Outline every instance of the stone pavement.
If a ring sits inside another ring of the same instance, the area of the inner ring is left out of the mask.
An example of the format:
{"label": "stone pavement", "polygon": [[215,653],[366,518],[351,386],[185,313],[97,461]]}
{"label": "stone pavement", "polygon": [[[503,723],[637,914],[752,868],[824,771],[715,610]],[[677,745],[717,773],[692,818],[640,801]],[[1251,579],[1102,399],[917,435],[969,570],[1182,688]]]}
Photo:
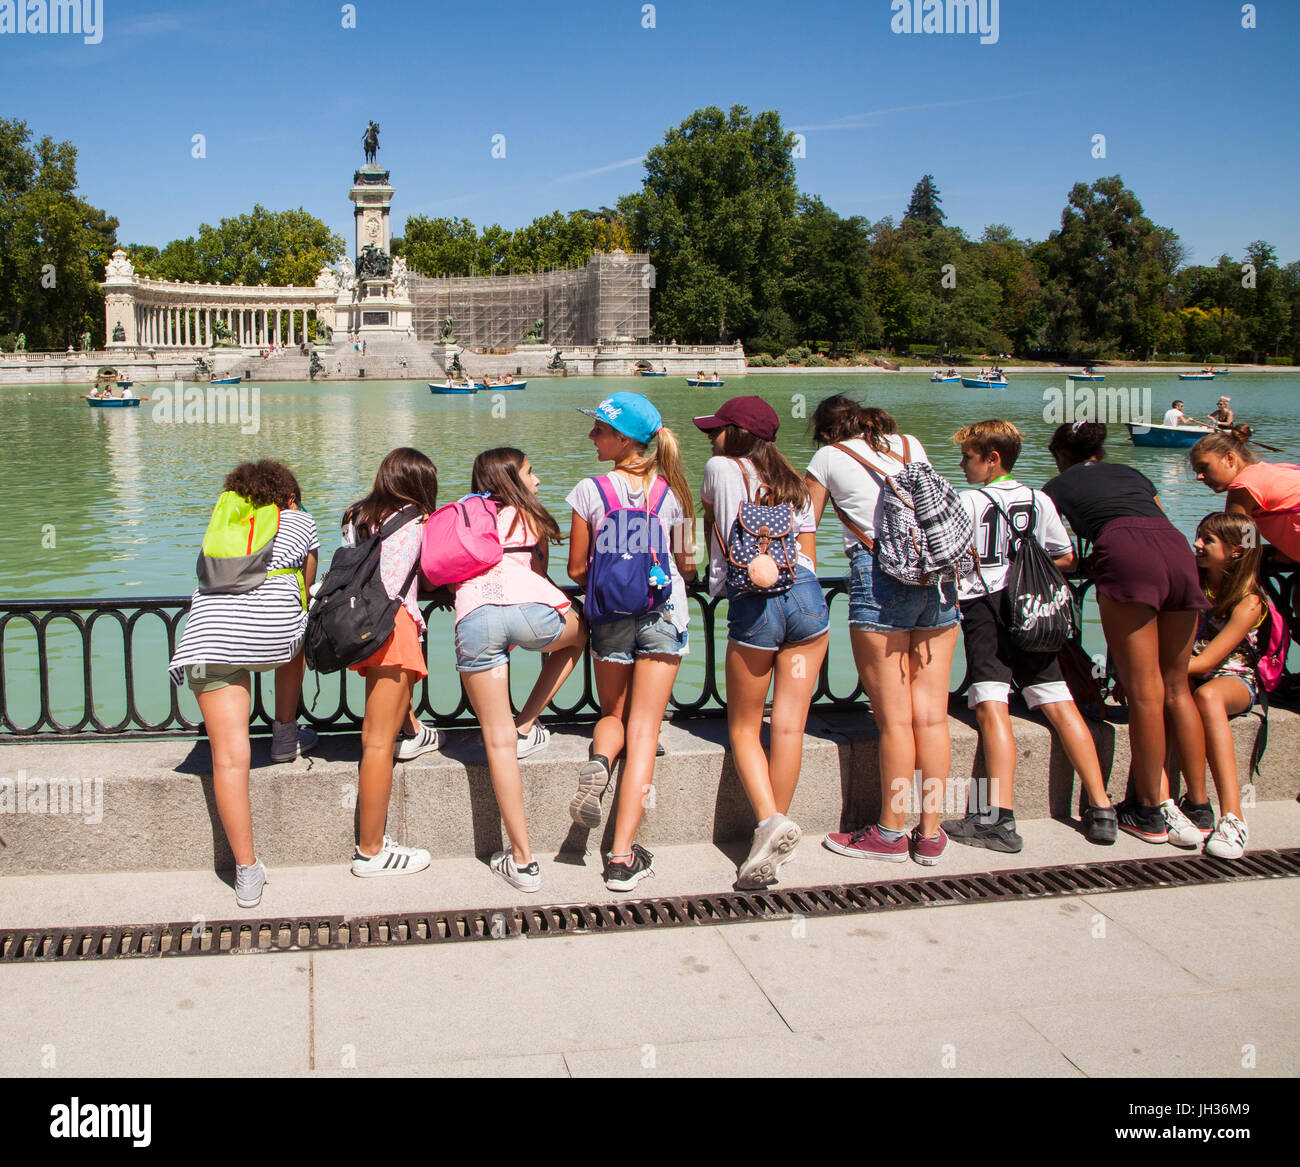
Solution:
{"label": "stone pavement", "polygon": [[[1216,1076],[1270,1077],[1300,1074],[1300,881],[1275,881],[647,932],[368,950],[6,966],[0,1020],[0,1073],[7,1076],[132,1075],[382,1076],[625,1075]],[[228,919],[240,914],[222,877],[206,872],[12,876],[0,879],[0,923],[18,925]],[[408,879],[356,881],[343,866],[274,869],[261,906],[248,917],[515,904],[525,898],[499,882],[480,860],[456,857]],[[1067,822],[1036,820],[1020,824],[1027,846],[1019,857],[955,847],[936,869],[862,863],[834,856],[809,837],[784,873],[787,887],[1175,853],[1124,837],[1114,848],[1093,848]],[[656,850],[657,878],[640,886],[654,896],[729,888],[739,847],[699,843]],[[593,855],[559,863],[547,853],[538,903],[608,902]],[[1300,804],[1264,803],[1248,812],[1253,848],[1291,847],[1300,836]]]}

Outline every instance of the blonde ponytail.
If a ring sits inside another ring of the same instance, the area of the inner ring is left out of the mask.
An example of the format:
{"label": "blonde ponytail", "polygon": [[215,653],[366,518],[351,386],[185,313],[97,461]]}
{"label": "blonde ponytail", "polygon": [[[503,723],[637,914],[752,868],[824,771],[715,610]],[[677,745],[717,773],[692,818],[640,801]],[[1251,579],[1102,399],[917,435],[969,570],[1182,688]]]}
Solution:
{"label": "blonde ponytail", "polygon": [[683,550],[693,554],[693,536],[695,515],[692,494],[685,472],[680,450],[680,444],[674,433],[666,426],[661,426],[657,434],[656,449],[650,464],[651,471],[664,476],[677,499],[685,517],[685,527],[690,544]]}

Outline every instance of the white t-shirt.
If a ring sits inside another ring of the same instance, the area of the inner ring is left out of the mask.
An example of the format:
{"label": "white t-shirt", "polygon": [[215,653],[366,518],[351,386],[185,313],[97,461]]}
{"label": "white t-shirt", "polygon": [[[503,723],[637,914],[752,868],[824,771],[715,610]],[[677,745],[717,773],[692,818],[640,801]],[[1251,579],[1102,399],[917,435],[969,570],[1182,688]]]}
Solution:
{"label": "white t-shirt", "polygon": [[1024,532],[1034,514],[1034,537],[1053,559],[1072,552],[1072,544],[1061,518],[1050,498],[1042,492],[1022,485],[1011,479],[963,492],[959,499],[974,522],[980,569],[958,581],[958,601],[966,601],[1002,590],[1006,586],[1010,557],[1010,537],[1005,520],[982,490],[991,494],[1019,532]]}
{"label": "white t-shirt", "polygon": [[[599,489],[590,477],[579,482],[564,500],[591,527],[593,540],[606,514],[606,508]],[[685,583],[678,570],[674,558],[670,554],[667,566],[671,581],[670,597],[666,610],[671,621],[679,633],[688,629],[690,616]],[[682,506],[670,487],[657,513],[663,530],[671,547],[678,548],[678,537],[675,532],[687,522]],[[645,491],[639,488],[636,492],[622,474],[612,472],[609,476],[621,505],[643,509],[646,505]]]}
{"label": "white t-shirt", "polygon": [[[827,444],[818,450],[808,466],[808,473],[825,488],[841,510],[869,537],[874,538],[877,524],[882,512],[881,481],[849,455]],[[852,438],[843,443],[868,462],[883,475],[892,476],[902,470],[902,463],[897,459],[872,449],[864,438]],[[907,440],[911,461],[928,463],[928,455],[915,437],[908,435]],[[901,457],[903,453],[903,436],[890,434],[885,440],[891,450]],[[845,551],[857,545],[857,537],[841,524]]]}
{"label": "white t-shirt", "polygon": [[1162,424],[1166,426],[1176,426],[1180,424],[1185,424],[1191,421],[1187,414],[1181,410],[1176,408],[1170,408],[1164,416]]}
{"label": "white t-shirt", "polygon": [[[728,563],[723,547],[728,538],[742,503],[752,500],[755,491],[761,483],[761,477],[749,458],[737,459],[716,455],[707,461],[701,488],[701,501],[713,509],[716,533],[709,540],[709,564],[708,585],[711,596],[725,595]],[[817,530],[810,503],[795,514],[794,531],[796,535]],[[814,563],[800,549],[797,562],[815,574]]]}

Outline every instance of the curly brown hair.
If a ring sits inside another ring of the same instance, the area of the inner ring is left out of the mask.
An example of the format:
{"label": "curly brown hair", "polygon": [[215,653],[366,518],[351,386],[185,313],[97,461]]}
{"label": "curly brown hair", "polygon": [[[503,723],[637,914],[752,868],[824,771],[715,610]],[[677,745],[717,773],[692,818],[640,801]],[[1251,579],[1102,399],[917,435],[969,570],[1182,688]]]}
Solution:
{"label": "curly brown hair", "polygon": [[257,462],[245,462],[236,467],[225,479],[224,490],[236,493],[259,506],[276,505],[284,509],[295,503],[302,508],[302,495],[297,479],[287,466],[277,461],[264,459]]}

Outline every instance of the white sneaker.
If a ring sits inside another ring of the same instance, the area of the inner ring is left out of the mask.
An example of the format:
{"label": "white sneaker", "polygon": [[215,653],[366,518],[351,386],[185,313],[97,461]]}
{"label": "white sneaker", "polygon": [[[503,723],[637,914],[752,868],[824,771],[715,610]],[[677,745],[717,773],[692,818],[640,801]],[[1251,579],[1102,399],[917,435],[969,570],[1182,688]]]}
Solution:
{"label": "white sneaker", "polygon": [[242,908],[250,908],[258,906],[262,897],[263,886],[267,881],[265,868],[260,860],[255,859],[254,864],[246,866],[236,864],[236,879],[235,890],[237,905]]}
{"label": "white sneaker", "polygon": [[1229,813],[1223,816],[1205,844],[1205,852],[1216,857],[1226,859],[1238,859],[1242,857],[1248,840],[1248,832],[1246,823],[1233,814]]}
{"label": "white sneaker", "polygon": [[396,761],[409,762],[426,753],[440,750],[445,741],[445,735],[438,729],[421,723],[420,733],[412,735],[400,735],[394,745],[394,757]]}
{"label": "white sneaker", "polygon": [[528,735],[524,736],[517,735],[517,758],[523,759],[545,748],[549,744],[550,733],[539,721],[535,721],[532,729]]}
{"label": "white sneaker", "polygon": [[359,849],[355,848],[351,866],[352,874],[361,877],[414,874],[427,868],[431,862],[431,856],[427,850],[398,845],[389,837],[385,835],[382,850],[376,856],[366,856]]}
{"label": "white sneaker", "polygon": [[296,721],[285,723],[273,721],[273,729],[271,749],[271,761],[276,763],[292,761],[312,750],[317,743],[318,736],[315,730],[310,727],[300,727]]}
{"label": "white sneaker", "polygon": [[1171,798],[1164,801],[1159,807],[1168,829],[1168,842],[1178,847],[1191,848],[1200,847],[1204,841],[1204,837],[1198,827],[1184,813]]}
{"label": "white sneaker", "polygon": [[490,861],[490,868],[516,889],[527,892],[535,892],[540,890],[541,885],[539,864],[536,859],[522,867],[515,864],[511,847],[493,854]]}

